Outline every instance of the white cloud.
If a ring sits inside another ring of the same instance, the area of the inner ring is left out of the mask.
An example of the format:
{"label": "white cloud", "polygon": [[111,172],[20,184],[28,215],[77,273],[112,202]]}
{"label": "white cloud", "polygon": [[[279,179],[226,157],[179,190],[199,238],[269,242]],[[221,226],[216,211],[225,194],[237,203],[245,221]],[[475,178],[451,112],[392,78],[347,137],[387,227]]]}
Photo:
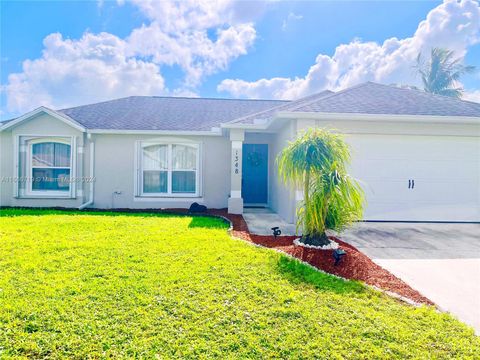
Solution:
{"label": "white cloud", "polygon": [[37,106],[42,105],[58,108],[84,103],[100,101],[135,94],[160,94],[165,92],[164,80],[160,73],[157,65],[125,56],[125,42],[117,37],[107,33],[93,34],[87,33],[79,40],[63,39],[61,34],[55,33],[44,38],[44,48],[42,57],[34,60],[26,60],[23,64],[23,72],[10,74],[5,89],[7,96],[7,106],[9,111],[16,111],[25,112]]}
{"label": "white cloud", "polygon": [[180,66],[186,72],[185,83],[186,87],[196,87],[204,77],[227,68],[229,63],[238,57],[247,53],[247,49],[254,43],[256,36],[253,20],[264,11],[265,3],[256,3],[238,2],[229,0],[213,1],[204,0],[198,1],[191,0],[175,1],[134,0],[134,2],[152,22],[134,30],[127,40],[132,55],[150,58],[157,64],[174,65]]}
{"label": "white cloud", "polygon": [[464,96],[463,94],[463,99],[466,100],[475,102],[480,103],[480,90],[475,90],[473,91],[465,91]]}
{"label": "white cloud", "polygon": [[[108,33],[91,34],[87,32],[79,39],[65,39],[58,33],[48,35],[44,40],[44,49],[41,57],[23,62],[22,72],[10,74],[4,89],[7,99],[7,108],[12,113],[24,112],[40,105],[58,108],[132,95],[186,94],[195,95],[195,88],[207,76],[227,68],[231,61],[246,53],[255,40],[256,32],[253,23],[265,10],[265,3],[235,2],[231,0],[211,1],[152,1],[135,0],[131,3],[145,15],[148,22],[133,30],[130,35],[123,39]],[[167,90],[161,71],[164,66],[178,66],[186,73],[183,84],[179,89]]]}
{"label": "white cloud", "polygon": [[389,38],[381,44],[357,40],[337,46],[333,56],[319,54],[305,76],[293,78],[280,77],[249,82],[239,79],[225,79],[218,85],[217,90],[227,92],[237,97],[293,99],[326,89],[338,90],[365,81],[419,85],[420,80],[415,74],[413,67],[417,55],[420,51],[427,52],[433,47],[444,47],[454,50],[459,57],[465,55],[468,47],[480,41],[480,5],[477,1],[467,0],[460,2],[449,0],[430,11],[425,20],[420,23],[414,35],[405,39]]}
{"label": "white cloud", "polygon": [[157,22],[134,30],[128,40],[130,55],[135,56],[140,56],[147,59],[151,58],[154,63],[165,65],[178,65],[186,72],[185,85],[193,87],[198,85],[203,77],[221,70],[225,70],[230,62],[239,56],[247,53],[247,48],[253,44],[256,34],[252,24],[243,24],[216,30],[216,41],[212,41],[208,36],[206,31],[192,31],[185,34],[174,35],[163,32]]}
{"label": "white cloud", "polygon": [[288,27],[291,22],[296,21],[303,19],[303,17],[302,15],[298,15],[292,12],[290,12],[285,20],[283,20],[282,25],[282,31],[286,31]]}

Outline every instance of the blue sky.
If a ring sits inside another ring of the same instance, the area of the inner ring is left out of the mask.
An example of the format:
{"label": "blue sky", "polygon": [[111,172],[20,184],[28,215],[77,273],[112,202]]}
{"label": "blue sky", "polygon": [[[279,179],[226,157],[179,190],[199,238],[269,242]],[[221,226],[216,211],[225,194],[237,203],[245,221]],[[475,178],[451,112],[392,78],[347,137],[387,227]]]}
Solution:
{"label": "blue sky", "polygon": [[[0,109],[3,120],[42,105],[59,108],[131,95],[179,95],[212,97],[295,98],[328,88],[336,90],[369,80],[386,83],[419,84],[412,68],[412,60],[419,49],[426,51],[433,46],[450,47],[465,57],[467,63],[480,67],[480,6],[476,0],[462,2],[420,1],[252,2],[223,2],[206,4],[165,2],[61,1],[1,1],[0,65],[2,89]],[[480,102],[480,74],[464,77],[462,82],[470,98]],[[419,27],[422,21],[428,26]]]}

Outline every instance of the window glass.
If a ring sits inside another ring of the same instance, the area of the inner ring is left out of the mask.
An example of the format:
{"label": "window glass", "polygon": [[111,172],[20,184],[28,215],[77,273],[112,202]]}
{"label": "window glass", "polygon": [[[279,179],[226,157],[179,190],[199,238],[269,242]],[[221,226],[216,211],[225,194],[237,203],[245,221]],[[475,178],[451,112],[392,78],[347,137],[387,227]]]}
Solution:
{"label": "window glass", "polygon": [[38,144],[34,144],[32,147],[32,166],[45,166],[50,167],[54,166],[54,158],[53,143],[42,143]]}
{"label": "window glass", "polygon": [[164,170],[168,168],[167,153],[167,145],[154,145],[143,148],[143,170]]}
{"label": "window glass", "polygon": [[195,171],[172,171],[172,193],[196,193],[196,175]]}
{"label": "window glass", "polygon": [[70,178],[71,146],[67,144],[54,142],[32,143],[31,150],[31,159],[32,191],[63,191],[68,192],[70,189]]}
{"label": "window glass", "polygon": [[54,143],[54,166],[57,167],[69,167],[70,165],[70,145],[65,144],[61,143]]}
{"label": "window glass", "polygon": [[196,167],[197,151],[196,147],[189,146],[185,145],[172,145],[172,164],[174,170],[180,169],[184,169],[184,170],[188,169],[195,170]]}
{"label": "window glass", "polygon": [[70,186],[70,169],[43,168],[32,168],[32,191],[68,191]]}
{"label": "window glass", "polygon": [[168,177],[168,171],[157,171],[147,170],[143,172],[143,189],[144,193],[167,193],[168,189],[167,181]]}
{"label": "window glass", "polygon": [[181,144],[161,144],[147,146],[142,149],[142,179],[143,193],[150,194],[160,193],[163,194],[195,194],[197,190],[197,154],[198,150],[196,146],[185,145]]}
{"label": "window glass", "polygon": [[70,167],[70,145],[64,144],[63,143],[46,142],[44,143],[32,144],[32,167]]}

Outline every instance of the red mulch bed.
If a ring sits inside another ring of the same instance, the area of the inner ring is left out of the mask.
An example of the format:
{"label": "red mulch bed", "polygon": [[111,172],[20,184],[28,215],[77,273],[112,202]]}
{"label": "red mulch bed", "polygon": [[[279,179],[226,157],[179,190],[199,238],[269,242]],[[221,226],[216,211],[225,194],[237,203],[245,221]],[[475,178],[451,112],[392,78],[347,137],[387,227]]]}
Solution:
{"label": "red mulch bed", "polygon": [[278,237],[253,235],[248,232],[248,228],[243,216],[239,215],[228,214],[224,209],[220,210],[212,209],[209,214],[222,216],[230,220],[233,225],[232,235],[250,242],[263,246],[280,250],[314,266],[326,272],[340,276],[344,278],[359,280],[376,287],[395,293],[419,303],[434,305],[434,303],[404,282],[386,270],[375,263],[367,256],[353,246],[344,242],[337,238],[333,238],[347,254],[336,267],[334,264],[333,255],[333,250],[315,250],[293,245],[294,236],[282,236]]}

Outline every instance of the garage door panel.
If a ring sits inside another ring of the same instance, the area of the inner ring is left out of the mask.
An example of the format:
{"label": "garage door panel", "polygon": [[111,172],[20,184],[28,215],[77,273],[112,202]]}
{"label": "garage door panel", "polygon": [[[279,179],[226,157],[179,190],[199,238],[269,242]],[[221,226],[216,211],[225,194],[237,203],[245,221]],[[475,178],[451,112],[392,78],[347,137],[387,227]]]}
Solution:
{"label": "garage door panel", "polygon": [[360,183],[365,192],[368,201],[374,202],[378,201],[389,202],[396,202],[402,199],[409,202],[410,191],[407,184],[403,181],[366,181],[360,180]]}
{"label": "garage door panel", "polygon": [[472,159],[473,155],[478,161],[479,157],[480,145],[478,138],[469,137],[429,136],[385,135],[356,135],[346,139],[351,146],[353,156],[362,159],[381,159],[388,160],[392,159],[419,160],[463,160]]}
{"label": "garage door panel", "polygon": [[410,216],[414,219],[423,219],[428,216],[429,221],[447,221],[474,222],[480,220],[480,209],[476,203],[469,201],[471,202],[460,204],[427,204],[421,203],[410,209]]}
{"label": "garage door panel", "polygon": [[473,154],[478,154],[478,145],[473,138],[459,137],[444,137],[408,136],[404,136],[404,146],[402,151],[408,154],[410,160],[463,160],[470,159]]}
{"label": "garage door panel", "polygon": [[400,179],[408,177],[408,172],[409,160],[395,160],[396,166],[392,166],[392,161],[395,161],[390,159],[386,160],[382,159],[366,159],[359,162],[356,166],[352,166],[352,173],[357,177],[365,180],[382,178],[383,179],[392,179],[390,180]]}
{"label": "garage door panel", "polygon": [[373,201],[369,202],[364,214],[364,219],[372,221],[378,220],[383,221],[397,221],[410,216],[408,208],[408,203],[404,202],[397,203],[387,202],[378,202]]}
{"label": "garage door panel", "polygon": [[[480,139],[476,137],[389,135],[351,135],[348,140],[352,147],[352,161],[351,174],[359,180],[366,193],[367,203],[365,214],[365,220],[430,221],[480,221]],[[409,189],[409,180],[415,180],[414,189]]]}
{"label": "garage door panel", "polygon": [[480,207],[473,202],[462,204],[433,204],[421,203],[415,204],[404,202],[397,202],[393,203],[385,202],[374,202],[369,203],[364,215],[364,220],[377,221],[436,221],[447,222],[451,221],[468,222],[476,222],[480,217]]}
{"label": "garage door panel", "polygon": [[456,161],[434,160],[431,161],[427,160],[417,160],[408,172],[409,173],[409,177],[418,180],[443,179],[459,180],[459,181],[475,179],[478,175],[480,171],[479,165],[474,161],[470,161],[460,160]]}
{"label": "garage door panel", "polygon": [[[410,199],[416,203],[447,204],[459,204],[475,202],[475,201],[479,196],[479,191],[476,182],[469,180],[460,180],[456,181],[415,181],[415,186],[408,195]],[[465,189],[471,189],[471,191],[465,191]]]}

